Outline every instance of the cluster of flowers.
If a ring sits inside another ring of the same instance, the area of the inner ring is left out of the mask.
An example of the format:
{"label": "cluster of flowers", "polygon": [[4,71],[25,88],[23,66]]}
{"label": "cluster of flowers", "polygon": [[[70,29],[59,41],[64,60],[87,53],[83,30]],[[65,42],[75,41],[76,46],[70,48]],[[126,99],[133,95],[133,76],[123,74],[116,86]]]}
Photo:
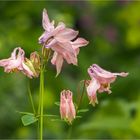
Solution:
{"label": "cluster of flowers", "polygon": [[[57,76],[61,71],[64,59],[68,64],[78,65],[77,64],[77,54],[78,56],[80,50],[79,48],[87,45],[88,41],[83,38],[79,37],[77,37],[78,33],[79,32],[69,28],[67,28],[63,22],[58,23],[58,24],[55,28],[54,23],[54,21],[50,22],[48,15],[46,10],[44,8],[43,13],[43,18],[42,22],[44,30],[45,30],[43,34],[42,34],[39,39],[39,43],[44,47],[42,48],[49,49],[53,52],[53,56],[51,60],[51,63],[56,66]],[[40,64],[41,58],[37,52],[35,52],[31,53],[30,58],[30,59],[26,58],[24,50],[19,47],[15,48],[11,55],[11,57],[7,59],[0,60],[0,66],[4,67],[4,71],[8,73],[11,72],[15,72],[20,71],[24,74],[30,78],[37,77],[39,76],[41,64],[41,62]],[[111,82],[112,83],[116,80],[117,76],[120,76],[124,77],[128,75],[128,73],[112,73],[103,69],[96,64],[94,64],[88,68],[88,73],[91,79],[92,80],[85,80],[87,93],[89,99],[91,104],[94,106],[98,103],[97,96],[97,92],[99,93],[106,92],[109,94],[111,93],[110,86]],[[76,110],[73,101],[72,97],[73,93],[69,90],[64,90],[61,92],[60,103],[60,110],[61,118],[68,121],[70,124],[72,121],[76,116]]]}

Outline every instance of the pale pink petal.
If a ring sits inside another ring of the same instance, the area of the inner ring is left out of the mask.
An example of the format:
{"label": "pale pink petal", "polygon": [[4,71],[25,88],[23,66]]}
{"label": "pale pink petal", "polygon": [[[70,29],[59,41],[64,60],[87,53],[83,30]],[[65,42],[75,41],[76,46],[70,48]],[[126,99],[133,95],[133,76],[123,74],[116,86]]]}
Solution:
{"label": "pale pink petal", "polygon": [[54,65],[56,65],[56,62],[58,54],[57,52],[54,52],[53,56],[51,60],[51,63]]}
{"label": "pale pink petal", "polygon": [[71,42],[72,45],[75,50],[79,48],[80,47],[86,46],[89,42],[83,38],[80,38],[80,37],[75,40],[76,41]]}
{"label": "pale pink petal", "polygon": [[80,49],[79,48],[87,45],[88,43],[88,41],[83,38],[77,38],[76,40],[72,42],[71,40],[71,44],[72,46],[76,52],[77,56],[79,53]]}
{"label": "pale pink petal", "polygon": [[88,67],[88,72],[91,78],[94,78],[98,80],[102,83],[114,82],[116,78],[116,76],[112,73],[105,70],[104,70],[97,65],[95,64],[93,65],[89,68]]}
{"label": "pale pink petal", "polygon": [[39,38],[40,39],[38,39],[40,44],[47,44],[47,42],[49,39],[50,38],[51,38],[53,34],[54,33],[50,32],[45,31]]}
{"label": "pale pink petal", "polygon": [[75,107],[73,103],[72,92],[68,90],[67,91],[67,96],[69,109],[68,116],[68,120],[71,124],[72,120],[76,117],[76,112]]}
{"label": "pale pink petal", "polygon": [[69,102],[69,107],[71,108],[69,108],[71,113],[69,113],[70,121],[74,119],[73,118],[77,117],[76,116],[76,112],[74,104],[72,98],[73,100],[72,96],[73,96],[71,91],[68,91],[71,93],[69,93],[70,95],[69,99],[70,97],[68,104]]}
{"label": "pale pink petal", "polygon": [[117,76],[121,76],[124,77],[128,75],[128,73],[123,73],[125,72],[119,73],[112,73],[103,69],[97,65],[95,64],[93,64],[88,70],[88,72],[91,78],[96,78],[97,79],[102,83],[110,83],[114,82]]}
{"label": "pale pink petal", "polygon": [[87,93],[90,100],[90,104],[96,105],[94,104],[99,102],[97,100],[97,95],[96,94],[98,93],[96,93],[99,88],[100,88],[100,84],[97,80],[93,79],[90,81],[90,83],[87,88]]}
{"label": "pale pink petal", "polygon": [[[53,39],[49,42],[47,42],[49,43],[44,46],[47,48],[51,48],[52,49],[56,47],[56,49],[60,49],[59,48],[57,44],[57,40]],[[55,49],[54,50],[55,52]]]}
{"label": "pale pink petal", "polygon": [[66,52],[62,54],[64,55],[63,56],[64,58],[67,62],[69,64],[77,65],[77,57],[72,54]]}
{"label": "pale pink petal", "polygon": [[61,42],[71,41],[71,40],[75,39],[78,34],[78,31],[76,31],[72,29],[68,28],[64,28],[64,29],[59,31],[55,36],[56,39]]}
{"label": "pale pink petal", "polygon": [[128,76],[129,73],[122,72],[120,73],[112,73],[116,76],[119,76],[124,77]]}
{"label": "pale pink petal", "polygon": [[54,38],[57,33],[61,30],[65,28],[65,24],[61,22],[62,23],[59,23],[57,27],[54,29],[48,32],[49,31],[45,31],[39,38],[39,42],[40,44],[44,44],[45,42],[45,47],[50,47],[52,46],[48,43],[52,43],[48,40],[51,38]]}
{"label": "pale pink petal", "polygon": [[59,22],[57,26],[53,31],[53,36],[54,36],[60,31],[65,29],[65,24],[63,22]]}
{"label": "pale pink petal", "polygon": [[64,119],[65,118],[67,113],[66,112],[67,108],[66,103],[67,105],[66,101],[64,93],[65,93],[65,91],[64,89],[61,93],[60,102],[60,111],[61,119]]}
{"label": "pale pink petal", "polygon": [[54,22],[51,23],[48,16],[46,9],[43,10],[43,15],[42,24],[44,29],[49,32],[54,29]]}
{"label": "pale pink petal", "polygon": [[15,48],[11,54],[11,59],[16,59],[17,53],[16,55],[18,48],[19,50],[18,46],[17,48]]}
{"label": "pale pink petal", "polygon": [[75,57],[76,53],[74,49],[73,49],[71,44],[68,42],[62,42],[64,43],[58,42],[58,41],[54,39],[51,44],[50,42],[48,45],[50,45],[52,49],[53,50],[61,54],[66,53],[64,52],[71,53],[71,55],[74,55]]}
{"label": "pale pink petal", "polygon": [[0,66],[4,67],[10,63],[8,62],[12,59],[10,58],[6,59],[0,60]]}
{"label": "pale pink petal", "polygon": [[51,58],[51,62],[53,65],[57,65],[56,66],[57,73],[56,76],[58,76],[61,71],[63,63],[63,57],[59,54],[56,52],[55,51],[52,59]]}
{"label": "pale pink petal", "polygon": [[58,44],[63,50],[64,48],[64,51],[60,53],[63,53],[65,50],[67,53],[71,53],[72,55],[76,55],[76,53],[74,49],[73,49],[71,44],[68,42],[62,42],[64,43],[58,42]]}

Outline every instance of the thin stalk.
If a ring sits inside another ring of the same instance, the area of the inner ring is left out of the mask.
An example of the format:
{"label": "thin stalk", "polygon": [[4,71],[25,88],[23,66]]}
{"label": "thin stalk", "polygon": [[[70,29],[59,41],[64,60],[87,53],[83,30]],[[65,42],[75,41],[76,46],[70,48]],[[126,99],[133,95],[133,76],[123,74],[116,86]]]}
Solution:
{"label": "thin stalk", "polygon": [[40,79],[39,92],[39,101],[38,108],[38,112],[37,112],[39,116],[38,125],[38,139],[41,137],[40,134],[41,136],[40,129],[41,124],[40,126],[41,120],[41,111],[40,113],[41,107],[41,103],[42,89],[42,84],[41,77],[42,77],[41,73],[42,69],[41,68],[40,75]]}
{"label": "thin stalk", "polygon": [[41,93],[40,96],[41,94],[40,105],[40,140],[43,140],[43,115],[44,111],[43,113],[44,102],[43,104],[44,100],[44,70],[42,67],[41,72],[40,78],[41,88],[40,86],[41,90],[40,89]]}
{"label": "thin stalk", "polygon": [[72,129],[72,125],[69,125],[67,137],[67,139],[71,139]]}
{"label": "thin stalk", "polygon": [[[81,103],[84,95],[84,91],[85,91],[85,82],[86,82],[86,80],[80,81],[83,82],[83,88],[82,88],[82,92],[80,97],[78,101],[78,105],[77,105],[77,111]],[[79,95],[80,93],[78,93]],[[79,92],[79,91],[78,91]]]}
{"label": "thin stalk", "polygon": [[52,50],[48,49],[47,49],[43,46],[42,50],[41,63],[40,79],[40,83],[39,98],[38,112],[37,116],[39,116],[40,120],[39,118],[38,127],[39,136],[40,140],[43,140],[43,126],[44,112],[44,108],[43,110],[44,106],[44,77],[45,65],[48,61],[50,56],[50,51]]}
{"label": "thin stalk", "polygon": [[39,101],[38,110],[38,114],[40,114],[40,110],[41,102],[41,96],[42,90],[41,86],[42,88],[41,83],[42,85],[41,78],[41,71],[40,74],[40,83],[39,87],[40,85],[39,94]]}
{"label": "thin stalk", "polygon": [[30,83],[29,82],[28,89],[29,97],[32,107],[34,115],[35,113],[36,115],[36,112],[33,100],[30,87]]}

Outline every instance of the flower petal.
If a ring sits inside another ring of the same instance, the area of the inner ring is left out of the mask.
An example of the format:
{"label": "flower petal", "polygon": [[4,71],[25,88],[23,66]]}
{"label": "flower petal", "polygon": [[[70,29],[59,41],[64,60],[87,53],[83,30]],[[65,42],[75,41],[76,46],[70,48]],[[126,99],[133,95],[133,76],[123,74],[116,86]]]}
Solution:
{"label": "flower petal", "polygon": [[103,69],[96,64],[93,64],[88,70],[88,72],[91,78],[95,78],[99,80],[101,84],[102,83],[110,83],[114,82],[117,76],[120,76],[125,77],[129,74],[127,73],[123,73],[125,72],[119,73],[112,73]]}
{"label": "flower petal", "polygon": [[57,74],[55,75],[58,76],[61,71],[61,70],[63,63],[63,57],[59,54],[56,52],[54,52],[53,57],[51,60],[51,63],[54,65],[56,65]]}
{"label": "flower petal", "polygon": [[103,69],[97,65],[95,64],[94,64],[91,66],[90,67],[88,70],[88,72],[91,78],[94,78],[98,80],[99,81],[101,82],[99,83],[111,83],[115,81],[116,77],[117,76],[112,73]]}
{"label": "flower petal", "polygon": [[53,26],[54,22],[51,23],[48,16],[47,11],[45,8],[43,11],[43,15],[42,24],[44,29],[49,32],[54,29],[54,24]]}
{"label": "flower petal", "polygon": [[90,83],[87,88],[87,93],[90,100],[90,104],[96,105],[94,104],[97,103],[98,103],[96,93],[99,88],[100,88],[100,84],[97,80],[93,79],[90,81]]}
{"label": "flower petal", "polygon": [[76,49],[80,47],[86,46],[89,42],[83,38],[80,38],[80,37],[75,40],[76,41],[71,42],[72,45],[74,49]]}
{"label": "flower petal", "polygon": [[10,63],[8,62],[12,59],[10,58],[6,59],[4,59],[0,60],[0,66],[4,67]]}
{"label": "flower petal", "polygon": [[119,76],[124,77],[128,76],[129,73],[123,72],[119,73],[112,73],[116,76]]}
{"label": "flower petal", "polygon": [[64,28],[64,29],[59,31],[55,36],[56,39],[61,42],[64,42],[74,40],[72,39],[76,38],[77,34],[78,36],[78,31],[76,31],[72,29],[68,28]]}
{"label": "flower petal", "polygon": [[59,22],[56,28],[55,28],[53,32],[53,36],[54,36],[60,31],[64,29],[65,29],[65,24],[63,22]]}
{"label": "flower petal", "polygon": [[70,64],[77,65],[77,57],[69,53],[65,52],[64,54],[63,52],[63,56],[69,65]]}
{"label": "flower petal", "polygon": [[76,52],[77,56],[78,55],[80,50],[79,47],[82,47],[87,45],[88,43],[88,41],[83,38],[77,38],[76,40],[72,42],[71,40],[71,44],[72,46]]}
{"label": "flower petal", "polygon": [[75,56],[76,54],[76,53],[74,49],[73,49],[71,44],[69,42],[65,42],[61,43],[63,42],[58,42],[57,40],[53,39],[53,41],[52,41],[47,45],[50,46],[51,46],[52,50],[53,50],[63,55],[63,53],[67,52],[68,53],[72,53],[70,54]]}
{"label": "flower petal", "polygon": [[43,44],[47,42],[47,41],[52,35],[52,33],[50,32],[45,31],[39,38],[38,41],[39,39],[39,44]]}

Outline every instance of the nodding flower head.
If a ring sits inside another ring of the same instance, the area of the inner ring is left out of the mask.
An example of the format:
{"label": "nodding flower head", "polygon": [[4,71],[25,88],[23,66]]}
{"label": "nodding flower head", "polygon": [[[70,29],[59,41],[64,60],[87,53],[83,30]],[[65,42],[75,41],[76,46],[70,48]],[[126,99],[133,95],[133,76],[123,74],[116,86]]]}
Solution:
{"label": "nodding flower head", "polygon": [[60,103],[60,112],[61,118],[67,121],[71,124],[73,119],[75,119],[76,115],[76,111],[73,101],[72,96],[72,92],[69,90],[64,90],[61,92]]}
{"label": "nodding flower head", "polygon": [[87,93],[90,100],[90,103],[94,105],[96,104],[94,103],[98,103],[97,96],[97,92],[102,93],[102,92],[106,92],[110,94],[111,92],[110,88],[110,84],[114,82],[116,80],[117,76],[125,77],[129,74],[124,72],[118,73],[113,73],[105,70],[100,67],[96,64],[94,64],[88,68],[88,73],[91,78],[91,80],[88,80],[87,85]]}
{"label": "nodding flower head", "polygon": [[11,54],[11,57],[7,59],[0,60],[0,66],[4,67],[4,70],[6,73],[15,72],[21,71],[24,74],[30,78],[34,77],[38,77],[37,76],[35,72],[34,67],[30,60],[26,58],[25,59],[25,54],[24,50],[19,47],[18,47],[16,48],[15,48]]}
{"label": "nodding flower head", "polygon": [[50,22],[48,15],[46,10],[44,8],[43,13],[43,17],[42,24],[45,31],[39,38],[39,43],[43,45],[43,47],[50,48],[51,48],[52,51],[54,51],[54,54],[52,59],[51,62],[53,65],[56,65],[57,75],[61,72],[61,69],[63,64],[64,58],[68,64],[78,65],[77,64],[77,56],[79,52],[80,49],[79,48],[88,44],[88,41],[83,38],[77,38],[76,40],[77,34],[78,36],[78,31],[76,31],[70,28],[67,28],[63,22],[59,22],[57,26],[55,28],[54,23],[54,21]]}
{"label": "nodding flower head", "polygon": [[7,59],[0,60],[0,66],[4,67],[4,71],[7,73],[11,72],[15,72],[19,71],[23,69],[22,64],[24,60],[24,56],[25,54],[24,50],[23,50],[19,47],[17,48],[15,48],[11,54],[11,55],[12,56]]}

